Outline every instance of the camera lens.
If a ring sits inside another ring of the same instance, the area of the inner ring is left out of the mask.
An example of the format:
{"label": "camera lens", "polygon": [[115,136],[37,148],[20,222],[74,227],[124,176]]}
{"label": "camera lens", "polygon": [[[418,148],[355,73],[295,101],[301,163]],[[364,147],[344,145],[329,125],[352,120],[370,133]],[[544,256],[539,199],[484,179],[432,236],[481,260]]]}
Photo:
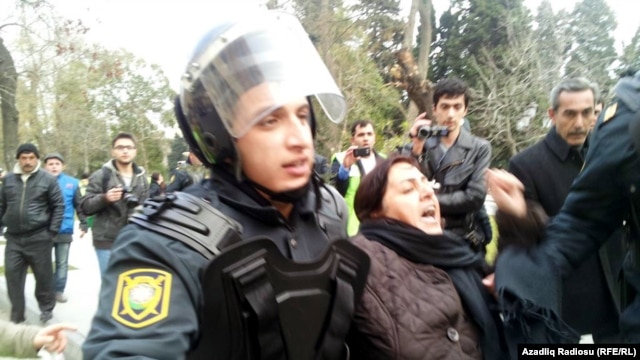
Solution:
{"label": "camera lens", "polygon": [[423,139],[424,139],[430,136],[431,131],[429,127],[427,126],[423,126],[418,129],[418,135],[417,133],[418,138]]}

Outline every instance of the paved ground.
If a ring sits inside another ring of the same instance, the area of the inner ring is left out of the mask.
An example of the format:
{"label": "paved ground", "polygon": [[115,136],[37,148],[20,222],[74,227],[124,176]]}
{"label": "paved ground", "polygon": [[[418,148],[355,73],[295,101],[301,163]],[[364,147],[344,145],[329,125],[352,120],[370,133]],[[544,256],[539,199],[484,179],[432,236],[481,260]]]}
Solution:
{"label": "paved ground", "polygon": [[[75,324],[78,328],[77,332],[67,334],[70,340],[67,352],[65,352],[65,359],[70,360],[81,359],[80,345],[88,333],[93,315],[97,308],[100,283],[100,276],[96,257],[92,243],[90,233],[79,239],[77,230],[71,247],[69,263],[72,268],[69,272],[68,277],[67,287],[65,292],[69,300],[65,303],[57,303],[53,313],[51,323],[68,322]],[[27,305],[26,318],[28,323],[39,324],[39,311],[34,294],[35,285],[33,277],[30,273],[26,279],[25,292]],[[10,304],[6,294],[6,282],[3,275],[0,279],[0,314],[7,319],[10,308]],[[4,264],[4,240],[0,248],[0,264]]]}

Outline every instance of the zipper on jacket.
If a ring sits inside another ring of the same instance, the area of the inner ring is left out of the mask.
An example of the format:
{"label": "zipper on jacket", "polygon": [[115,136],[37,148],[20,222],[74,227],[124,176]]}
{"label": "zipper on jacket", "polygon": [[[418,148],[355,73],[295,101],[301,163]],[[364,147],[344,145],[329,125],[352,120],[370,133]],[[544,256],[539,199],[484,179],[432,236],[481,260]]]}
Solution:
{"label": "zipper on jacket", "polygon": [[[23,213],[24,204],[25,198],[27,185],[27,181],[31,178],[31,176],[25,181],[23,182],[23,186],[21,198],[20,207],[20,224],[21,224],[25,221],[22,219]],[[21,179],[20,179],[21,181],[23,180]]]}

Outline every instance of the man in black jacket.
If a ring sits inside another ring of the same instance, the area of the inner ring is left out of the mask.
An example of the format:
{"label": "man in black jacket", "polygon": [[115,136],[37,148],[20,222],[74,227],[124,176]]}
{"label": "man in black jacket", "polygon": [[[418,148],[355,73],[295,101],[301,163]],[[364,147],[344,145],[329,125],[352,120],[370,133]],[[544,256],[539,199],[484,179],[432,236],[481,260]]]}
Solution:
{"label": "man in black jacket", "polygon": [[[412,142],[402,150],[404,154],[409,152],[417,158],[425,175],[439,184],[437,195],[442,215],[445,220],[445,229],[452,231],[465,238],[477,250],[482,251],[486,242],[492,239],[485,239],[485,232],[481,228],[476,215],[483,208],[486,194],[484,174],[489,165],[491,157],[491,146],[488,141],[477,137],[462,129],[468,109],[470,97],[469,88],[462,80],[455,78],[447,78],[438,82],[434,88],[433,101],[433,111],[434,121],[426,119],[426,113],[420,114],[409,131]],[[427,136],[420,136],[420,129],[429,128],[433,125],[439,125],[443,131],[428,132]]]}
{"label": "man in black jacket", "polygon": [[35,293],[41,313],[40,320],[44,323],[51,319],[55,301],[51,253],[53,244],[53,237],[58,234],[64,213],[64,201],[56,178],[45,171],[40,171],[39,153],[35,145],[28,143],[19,145],[16,156],[18,162],[11,173],[6,176],[0,193],[0,218],[6,227],[5,236],[7,242],[5,252],[5,274],[9,299],[12,305],[10,317],[11,322],[19,323],[25,320],[25,304],[24,287],[28,266],[32,269],[36,282]]}
{"label": "man in black jacket", "polygon": [[[570,78],[562,81],[552,89],[548,114],[554,125],[544,139],[517,154],[510,160],[509,170],[524,184],[525,199],[539,203],[549,217],[555,216],[560,210],[569,192],[569,188],[579,173],[583,165],[584,147],[587,135],[595,118],[594,110],[599,91],[596,85],[584,78]],[[594,254],[568,276],[563,285],[562,318],[582,334],[592,334],[595,342],[616,342],[615,336],[618,332],[618,312],[612,298],[608,285],[614,286],[617,275],[612,274],[610,268],[616,268],[620,271],[622,257],[621,237],[619,233],[616,240],[608,243],[610,252],[605,248],[598,254]]]}

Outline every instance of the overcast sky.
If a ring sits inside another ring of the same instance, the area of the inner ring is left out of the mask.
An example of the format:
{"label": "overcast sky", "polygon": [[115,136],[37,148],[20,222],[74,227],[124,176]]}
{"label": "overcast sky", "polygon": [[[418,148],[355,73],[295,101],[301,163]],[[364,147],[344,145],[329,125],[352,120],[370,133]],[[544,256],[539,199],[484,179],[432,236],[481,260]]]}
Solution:
{"label": "overcast sky", "polygon": [[[68,0],[55,2],[56,8],[68,18],[81,18],[91,26],[90,37],[110,48],[124,48],[149,62],[161,65],[176,91],[178,89],[180,77],[196,43],[217,17],[224,17],[225,13],[239,10],[246,11],[265,1],[251,0],[211,0],[207,1],[201,0]],[[639,24],[635,0],[606,0],[617,16],[618,28],[616,32],[616,46],[620,49],[622,41],[628,45]],[[551,2],[556,11],[563,7],[572,9],[577,0],[555,0]],[[433,0],[437,14],[448,8],[449,0]],[[526,3],[534,12],[541,0],[525,0]],[[402,0],[403,4],[410,4],[410,0]]]}

